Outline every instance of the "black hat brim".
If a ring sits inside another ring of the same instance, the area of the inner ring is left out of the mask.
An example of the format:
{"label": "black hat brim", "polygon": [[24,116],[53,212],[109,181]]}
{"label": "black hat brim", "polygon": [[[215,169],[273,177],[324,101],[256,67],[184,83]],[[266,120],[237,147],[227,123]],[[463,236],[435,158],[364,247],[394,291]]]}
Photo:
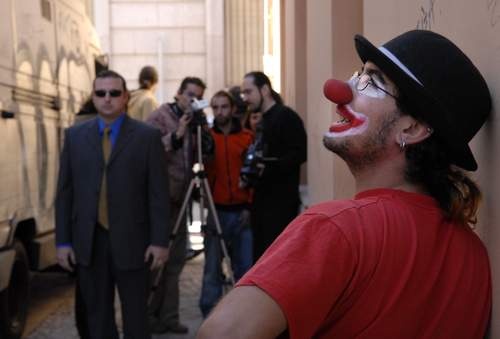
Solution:
{"label": "black hat brim", "polygon": [[[438,131],[438,138],[440,133],[447,133],[441,138],[445,143],[451,154],[451,159],[452,163],[466,170],[473,171],[477,170],[477,164],[470,148],[467,144],[461,144],[449,141],[452,140],[460,140],[460,138],[453,136],[453,129],[447,128],[442,128],[443,122],[439,122],[434,118],[438,116],[443,116],[440,112],[446,109],[426,91],[424,87],[418,83],[410,76],[406,73],[378,48],[361,35],[355,35],[355,46],[359,56],[363,63],[370,61],[380,68],[385,75],[395,83],[399,90],[405,92],[411,104],[417,106],[422,115],[420,118]],[[450,122],[447,126],[453,126]]]}

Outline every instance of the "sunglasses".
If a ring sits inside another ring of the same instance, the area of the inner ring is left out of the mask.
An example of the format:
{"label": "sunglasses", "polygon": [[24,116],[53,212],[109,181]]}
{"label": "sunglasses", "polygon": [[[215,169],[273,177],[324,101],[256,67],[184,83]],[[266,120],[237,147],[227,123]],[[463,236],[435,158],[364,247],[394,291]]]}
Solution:
{"label": "sunglasses", "polygon": [[97,97],[101,97],[101,98],[106,96],[106,94],[109,94],[110,97],[119,97],[123,94],[122,90],[113,89],[108,91],[104,90],[95,90],[94,93]]}

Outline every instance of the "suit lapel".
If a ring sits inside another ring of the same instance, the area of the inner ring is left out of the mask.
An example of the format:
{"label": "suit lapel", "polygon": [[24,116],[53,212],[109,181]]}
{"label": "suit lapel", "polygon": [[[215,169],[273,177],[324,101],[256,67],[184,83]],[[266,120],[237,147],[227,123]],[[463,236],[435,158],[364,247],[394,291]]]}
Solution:
{"label": "suit lapel", "polygon": [[97,118],[94,118],[93,122],[89,124],[87,128],[86,137],[88,142],[97,153],[100,160],[103,160],[103,156],[102,147],[101,137],[99,133],[98,121]]}
{"label": "suit lapel", "polygon": [[134,126],[131,120],[128,116],[125,116],[124,120],[120,129],[117,141],[112,150],[108,164],[108,167],[118,155],[124,148],[128,142],[132,139],[134,130]]}

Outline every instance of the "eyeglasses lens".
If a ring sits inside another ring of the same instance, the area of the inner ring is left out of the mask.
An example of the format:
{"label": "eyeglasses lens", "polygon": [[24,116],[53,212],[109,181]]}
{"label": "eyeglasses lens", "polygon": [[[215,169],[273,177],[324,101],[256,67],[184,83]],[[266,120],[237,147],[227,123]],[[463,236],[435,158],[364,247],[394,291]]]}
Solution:
{"label": "eyeglasses lens", "polygon": [[371,80],[370,76],[366,74],[360,74],[362,75],[358,75],[356,87],[358,91],[362,91],[366,89]]}
{"label": "eyeglasses lens", "polygon": [[349,82],[356,90],[360,92],[364,90],[367,87],[370,80],[370,77],[365,74],[361,74],[357,71],[355,72],[354,72],[349,81]]}

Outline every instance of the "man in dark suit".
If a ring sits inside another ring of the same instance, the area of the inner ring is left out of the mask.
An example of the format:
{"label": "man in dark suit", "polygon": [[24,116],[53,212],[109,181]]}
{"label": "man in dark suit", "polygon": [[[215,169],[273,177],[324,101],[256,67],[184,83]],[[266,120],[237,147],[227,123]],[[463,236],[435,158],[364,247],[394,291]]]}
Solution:
{"label": "man in dark suit", "polygon": [[150,338],[147,319],[147,298],[149,290],[149,268],[154,269],[161,266],[168,258],[167,242],[170,231],[165,160],[159,132],[153,128],[130,118],[125,114],[128,97],[125,80],[117,72],[105,71],[96,76],[93,86],[93,100],[99,117],[69,128],[66,132],[60,167],[56,205],[56,235],[58,263],[70,272],[75,266],[87,313],[90,336],[97,339],[117,339],[118,335],[114,315],[114,287],[118,288],[122,309],[124,338]]}

